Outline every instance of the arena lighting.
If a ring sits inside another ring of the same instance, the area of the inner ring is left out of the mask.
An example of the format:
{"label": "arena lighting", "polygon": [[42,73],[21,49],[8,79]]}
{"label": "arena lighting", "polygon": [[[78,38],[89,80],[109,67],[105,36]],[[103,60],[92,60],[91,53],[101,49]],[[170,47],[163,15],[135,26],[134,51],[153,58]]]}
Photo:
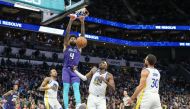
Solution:
{"label": "arena lighting", "polygon": [[[132,41],[124,40],[113,38],[112,38],[105,36],[98,36],[90,34],[86,34],[85,37],[89,40],[97,41],[107,43],[111,43],[120,45],[129,46],[137,46],[141,47],[154,46],[158,46],[162,47],[166,46],[170,47],[173,46],[177,47],[182,46],[190,47],[190,42],[159,42],[153,42],[137,41]],[[11,28],[21,29],[23,30],[39,32],[47,33],[57,35],[64,36],[64,30],[60,29],[53,28],[42,26],[29,24],[16,22],[5,20],[1,20],[0,18],[0,26]],[[72,34],[80,35],[80,33],[76,32],[72,32]]]}
{"label": "arena lighting", "polygon": [[[86,17],[85,21],[96,23],[110,26],[121,28],[131,30],[175,30],[186,31],[190,31],[190,26],[184,25],[177,25],[179,26],[173,25],[132,25],[123,23],[117,22],[112,21],[99,18],[92,17],[88,16],[90,17]],[[12,7],[16,7],[15,4],[2,1],[3,0],[0,0],[0,4],[3,5],[9,6]]]}

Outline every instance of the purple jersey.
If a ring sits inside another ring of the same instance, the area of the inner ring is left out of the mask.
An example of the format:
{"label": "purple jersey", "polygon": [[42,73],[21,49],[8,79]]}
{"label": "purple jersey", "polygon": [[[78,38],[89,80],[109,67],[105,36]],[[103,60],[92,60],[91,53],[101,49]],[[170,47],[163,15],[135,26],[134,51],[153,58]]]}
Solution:
{"label": "purple jersey", "polygon": [[79,63],[81,54],[79,50],[76,46],[74,47],[68,46],[64,52],[63,65],[64,67],[68,67],[77,66]]}
{"label": "purple jersey", "polygon": [[15,102],[14,102],[19,96],[19,92],[15,91],[17,92],[15,92],[7,97],[7,101],[4,105],[4,109],[15,109]]}

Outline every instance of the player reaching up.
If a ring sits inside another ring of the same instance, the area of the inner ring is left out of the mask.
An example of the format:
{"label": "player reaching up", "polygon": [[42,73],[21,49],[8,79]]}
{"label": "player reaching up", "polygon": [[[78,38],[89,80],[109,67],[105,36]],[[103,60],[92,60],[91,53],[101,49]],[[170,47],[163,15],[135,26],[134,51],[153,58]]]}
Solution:
{"label": "player reaching up", "polygon": [[[69,99],[69,95],[68,97],[70,85],[72,85],[74,91],[74,95],[76,104],[76,109],[78,109],[81,103],[81,99],[79,87],[80,85],[80,79],[72,70],[74,66],[78,66],[80,60],[82,48],[78,48],[76,44],[77,37],[74,35],[70,35],[71,26],[73,22],[76,18],[76,16],[72,15],[70,15],[70,20],[66,30],[66,35],[64,39],[64,43],[63,56],[64,54],[63,63],[62,75],[63,85],[63,100],[65,109],[66,109],[70,108],[68,107]],[[79,19],[81,23],[81,37],[84,37],[85,35],[85,31],[84,18],[85,18],[84,16],[80,16]]]}

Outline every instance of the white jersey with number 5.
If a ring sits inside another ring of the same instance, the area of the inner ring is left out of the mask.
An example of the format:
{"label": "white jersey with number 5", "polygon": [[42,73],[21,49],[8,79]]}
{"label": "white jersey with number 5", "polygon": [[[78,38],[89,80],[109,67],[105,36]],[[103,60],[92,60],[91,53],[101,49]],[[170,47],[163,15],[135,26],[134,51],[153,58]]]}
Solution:
{"label": "white jersey with number 5", "polygon": [[158,93],[159,91],[159,86],[160,78],[160,74],[158,70],[154,68],[146,68],[149,72],[149,74],[146,81],[146,88],[144,90],[145,94],[147,92]]}

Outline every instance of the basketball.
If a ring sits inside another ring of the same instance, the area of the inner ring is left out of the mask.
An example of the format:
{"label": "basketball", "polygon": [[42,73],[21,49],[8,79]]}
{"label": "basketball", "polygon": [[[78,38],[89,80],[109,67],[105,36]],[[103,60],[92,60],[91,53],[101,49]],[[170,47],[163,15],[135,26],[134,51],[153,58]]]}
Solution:
{"label": "basketball", "polygon": [[80,37],[82,36],[78,37],[76,43],[78,47],[79,48],[83,48],[87,46],[87,39],[84,37]]}

